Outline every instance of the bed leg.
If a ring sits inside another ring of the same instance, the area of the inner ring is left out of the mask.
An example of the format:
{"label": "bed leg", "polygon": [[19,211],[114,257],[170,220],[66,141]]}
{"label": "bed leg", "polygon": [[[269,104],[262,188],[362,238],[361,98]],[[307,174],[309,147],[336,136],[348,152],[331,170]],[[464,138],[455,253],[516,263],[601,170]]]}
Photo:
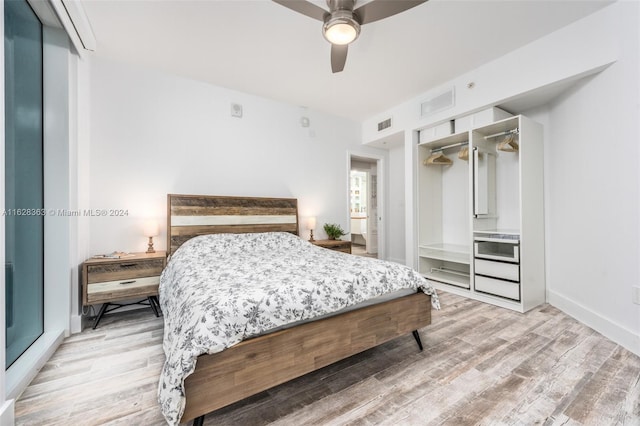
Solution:
{"label": "bed leg", "polygon": [[421,352],[423,349],[423,347],[419,333],[416,329],[412,332],[420,350]]}
{"label": "bed leg", "polygon": [[204,415],[194,418],[192,426],[203,426],[204,424]]}

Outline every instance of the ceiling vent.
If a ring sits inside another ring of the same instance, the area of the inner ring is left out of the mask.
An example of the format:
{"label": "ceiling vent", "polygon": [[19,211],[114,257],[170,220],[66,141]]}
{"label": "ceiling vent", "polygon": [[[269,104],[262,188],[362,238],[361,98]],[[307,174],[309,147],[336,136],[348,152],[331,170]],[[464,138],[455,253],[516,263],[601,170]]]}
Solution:
{"label": "ceiling vent", "polygon": [[449,108],[453,107],[455,104],[455,91],[453,86],[445,91],[438,94],[421,103],[421,116],[424,117]]}
{"label": "ceiling vent", "polygon": [[382,121],[377,124],[378,132],[385,130],[391,127],[392,125],[392,119],[391,117]]}

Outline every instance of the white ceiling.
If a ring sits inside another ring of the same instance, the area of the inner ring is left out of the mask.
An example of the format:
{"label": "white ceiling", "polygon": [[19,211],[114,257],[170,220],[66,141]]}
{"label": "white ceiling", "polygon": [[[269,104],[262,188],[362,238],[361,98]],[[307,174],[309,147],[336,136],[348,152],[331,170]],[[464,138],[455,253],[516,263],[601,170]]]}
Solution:
{"label": "white ceiling", "polygon": [[[432,0],[401,14],[363,26],[359,39],[350,46],[345,71],[332,75],[329,62],[330,46],[321,35],[321,23],[267,0],[85,0],[83,4],[97,40],[97,48],[93,55],[161,69],[171,73],[229,88],[327,112],[356,120],[368,118],[577,20],[609,4],[612,0],[472,0]],[[316,4],[326,6],[321,0],[313,0]]]}

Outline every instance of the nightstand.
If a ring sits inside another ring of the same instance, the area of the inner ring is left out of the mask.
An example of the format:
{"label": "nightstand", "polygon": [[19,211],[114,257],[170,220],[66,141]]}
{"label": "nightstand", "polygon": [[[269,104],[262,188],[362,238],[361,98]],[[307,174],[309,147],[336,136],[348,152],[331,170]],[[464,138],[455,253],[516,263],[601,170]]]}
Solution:
{"label": "nightstand", "polygon": [[347,253],[351,254],[351,241],[335,240],[316,240],[311,242],[313,244],[325,248],[333,250]]}
{"label": "nightstand", "polygon": [[[93,327],[95,329],[104,314],[123,307],[136,304],[150,306],[156,316],[159,316],[158,289],[160,275],[166,264],[166,254],[163,250],[152,253],[135,253],[131,256],[116,259],[112,258],[90,258],[82,264],[82,288],[83,306],[92,305],[102,303],[102,306],[95,320]],[[116,303],[114,302],[141,297],[143,300],[131,303]]]}

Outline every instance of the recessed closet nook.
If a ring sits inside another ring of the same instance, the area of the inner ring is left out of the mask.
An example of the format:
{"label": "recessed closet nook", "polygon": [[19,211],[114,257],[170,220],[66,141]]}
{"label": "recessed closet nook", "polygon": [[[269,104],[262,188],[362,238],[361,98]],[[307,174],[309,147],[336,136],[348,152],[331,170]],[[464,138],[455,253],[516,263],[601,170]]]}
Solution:
{"label": "recessed closet nook", "polygon": [[421,130],[417,159],[418,269],[436,288],[521,312],[527,311],[545,301],[543,181],[543,134],[541,125],[521,115],[513,116],[496,108],[489,110],[492,119],[489,123],[469,125],[470,120],[456,120],[450,127],[459,127],[455,133],[435,138],[433,129]]}

